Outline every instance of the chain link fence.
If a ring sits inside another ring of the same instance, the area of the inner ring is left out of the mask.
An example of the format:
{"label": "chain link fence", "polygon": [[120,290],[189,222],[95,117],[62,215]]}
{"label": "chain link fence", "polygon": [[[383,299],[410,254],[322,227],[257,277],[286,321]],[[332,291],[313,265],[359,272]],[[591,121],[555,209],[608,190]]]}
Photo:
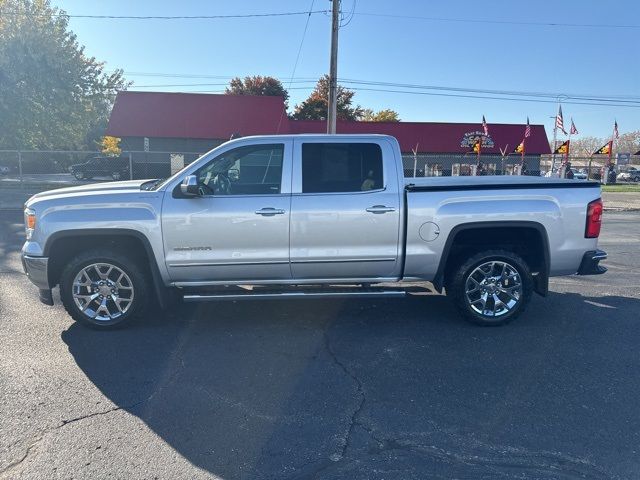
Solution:
{"label": "chain link fence", "polygon": [[[198,158],[204,152],[155,152],[133,151],[123,152],[117,156],[106,156],[100,152],[82,151],[0,151],[0,189],[12,186],[28,187],[32,192],[67,186],[81,185],[94,182],[115,181],[133,179],[166,178]],[[497,155],[452,154],[403,154],[403,165],[405,177],[470,176],[479,175],[525,175],[558,177],[564,158],[558,155],[554,159],[552,155],[509,155],[504,157]],[[577,180],[586,179],[601,181],[609,159],[594,157],[570,157],[572,177]],[[633,182],[640,180],[633,169],[640,169],[640,158],[632,159],[630,165],[615,167],[613,175],[607,170],[609,183],[613,180]],[[631,175],[619,175],[631,171]]]}

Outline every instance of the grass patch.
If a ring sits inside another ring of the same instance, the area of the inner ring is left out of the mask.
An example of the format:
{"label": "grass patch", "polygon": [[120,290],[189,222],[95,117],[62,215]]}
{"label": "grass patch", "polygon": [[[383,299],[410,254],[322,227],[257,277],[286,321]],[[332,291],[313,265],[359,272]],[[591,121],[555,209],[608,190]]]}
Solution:
{"label": "grass patch", "polygon": [[631,192],[640,193],[640,185],[636,184],[614,184],[610,185],[602,185],[602,192]]}

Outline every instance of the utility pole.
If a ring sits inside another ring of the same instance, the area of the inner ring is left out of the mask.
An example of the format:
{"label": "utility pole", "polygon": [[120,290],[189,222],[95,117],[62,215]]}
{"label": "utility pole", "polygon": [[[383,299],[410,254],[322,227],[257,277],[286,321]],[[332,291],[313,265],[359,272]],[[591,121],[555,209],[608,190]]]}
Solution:
{"label": "utility pole", "polygon": [[332,0],[332,19],[331,42],[331,53],[330,62],[329,85],[328,107],[327,128],[327,134],[336,134],[337,102],[337,66],[338,44],[339,18],[340,0]]}

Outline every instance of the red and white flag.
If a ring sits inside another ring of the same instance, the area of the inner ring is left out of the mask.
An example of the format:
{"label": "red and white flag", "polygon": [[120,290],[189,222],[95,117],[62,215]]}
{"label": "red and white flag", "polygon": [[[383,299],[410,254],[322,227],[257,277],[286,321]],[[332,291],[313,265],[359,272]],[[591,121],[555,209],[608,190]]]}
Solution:
{"label": "red and white flag", "polygon": [[572,118],[571,117],[571,121],[570,134],[573,135],[577,134],[579,133],[576,127]]}
{"label": "red and white flag", "polygon": [[487,123],[484,115],[483,114],[482,121],[482,125],[483,131],[485,136],[488,136],[489,134],[488,124]]}
{"label": "red and white flag", "polygon": [[619,138],[619,134],[617,120],[614,121],[614,126],[613,135],[615,139],[617,139]]}
{"label": "red and white flag", "polygon": [[557,115],[556,116],[556,120],[555,127],[560,130],[566,135],[567,133],[564,128],[564,125],[562,111],[561,106],[559,106],[559,110]]}
{"label": "red and white flag", "polygon": [[531,129],[529,119],[527,116],[527,122],[524,134],[524,138],[526,138],[530,137],[531,133]]}

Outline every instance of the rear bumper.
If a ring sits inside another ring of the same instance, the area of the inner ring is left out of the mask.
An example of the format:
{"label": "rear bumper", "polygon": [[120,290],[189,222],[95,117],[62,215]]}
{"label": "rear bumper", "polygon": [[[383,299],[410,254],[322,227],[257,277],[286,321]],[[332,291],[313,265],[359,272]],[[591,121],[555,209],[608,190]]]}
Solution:
{"label": "rear bumper", "polygon": [[579,275],[596,275],[605,273],[607,269],[599,264],[600,261],[607,258],[607,254],[602,250],[593,250],[585,253],[577,273]]}
{"label": "rear bumper", "polygon": [[53,305],[51,290],[48,279],[48,257],[33,257],[23,254],[21,258],[24,271],[32,283],[38,287],[39,291],[39,297],[42,303],[49,305]]}

